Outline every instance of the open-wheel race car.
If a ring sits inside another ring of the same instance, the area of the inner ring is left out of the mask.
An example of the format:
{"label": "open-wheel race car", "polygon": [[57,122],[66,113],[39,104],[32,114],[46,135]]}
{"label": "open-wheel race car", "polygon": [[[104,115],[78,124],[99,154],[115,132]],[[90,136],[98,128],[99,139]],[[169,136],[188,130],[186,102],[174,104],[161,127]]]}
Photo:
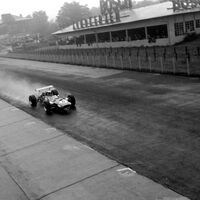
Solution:
{"label": "open-wheel race car", "polygon": [[36,89],[34,94],[30,95],[29,98],[29,102],[32,108],[33,107],[37,107],[38,102],[39,103],[43,106],[46,113],[49,114],[53,112],[54,111],[68,111],[75,108],[76,102],[75,97],[72,95],[68,95],[67,97],[63,98],[59,97],[59,93],[58,92],[53,85],[50,85],[48,86]]}

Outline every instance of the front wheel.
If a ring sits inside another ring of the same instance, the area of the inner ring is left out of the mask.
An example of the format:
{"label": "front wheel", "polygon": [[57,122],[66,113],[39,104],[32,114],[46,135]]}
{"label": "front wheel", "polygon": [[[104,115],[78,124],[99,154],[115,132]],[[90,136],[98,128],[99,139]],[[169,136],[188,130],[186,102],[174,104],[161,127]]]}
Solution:
{"label": "front wheel", "polygon": [[68,100],[71,104],[72,107],[75,107],[76,104],[76,100],[74,96],[72,95],[68,95]]}
{"label": "front wheel", "polygon": [[46,103],[45,101],[43,105],[44,107],[45,113],[49,115],[50,114],[52,113],[51,108],[51,106],[49,102],[47,100]]}
{"label": "front wheel", "polygon": [[37,105],[37,99],[35,95],[31,95],[30,97],[29,95],[29,102],[31,106],[32,107],[36,107]]}

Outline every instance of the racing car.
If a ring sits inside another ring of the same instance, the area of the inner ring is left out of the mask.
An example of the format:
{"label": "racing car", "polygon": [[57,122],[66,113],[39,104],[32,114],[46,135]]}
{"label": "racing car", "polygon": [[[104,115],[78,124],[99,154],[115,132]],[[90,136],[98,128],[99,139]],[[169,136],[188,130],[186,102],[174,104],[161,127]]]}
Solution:
{"label": "racing car", "polygon": [[74,108],[75,108],[76,102],[76,100],[74,96],[72,95],[68,95],[67,97],[63,98],[59,97],[59,95],[58,91],[53,85],[49,85],[41,88],[35,89],[35,93],[29,96],[29,102],[32,108],[37,107],[38,102],[39,103],[43,106],[45,111],[47,114],[51,114],[54,111],[68,111]]}

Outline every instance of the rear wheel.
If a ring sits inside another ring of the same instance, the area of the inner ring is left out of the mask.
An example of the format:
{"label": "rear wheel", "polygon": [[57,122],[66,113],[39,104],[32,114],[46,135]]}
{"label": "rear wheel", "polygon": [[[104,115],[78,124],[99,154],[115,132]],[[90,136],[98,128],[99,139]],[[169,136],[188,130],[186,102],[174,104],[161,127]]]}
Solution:
{"label": "rear wheel", "polygon": [[44,109],[46,113],[47,114],[51,114],[52,113],[51,108],[51,106],[49,102],[47,101],[45,101],[43,105],[44,105]]}
{"label": "rear wheel", "polygon": [[31,106],[32,107],[36,107],[37,105],[37,99],[35,95],[31,95],[30,97],[29,95],[29,102]]}
{"label": "rear wheel", "polygon": [[72,107],[75,107],[76,103],[76,100],[74,96],[72,95],[68,95],[68,101],[71,103]]}

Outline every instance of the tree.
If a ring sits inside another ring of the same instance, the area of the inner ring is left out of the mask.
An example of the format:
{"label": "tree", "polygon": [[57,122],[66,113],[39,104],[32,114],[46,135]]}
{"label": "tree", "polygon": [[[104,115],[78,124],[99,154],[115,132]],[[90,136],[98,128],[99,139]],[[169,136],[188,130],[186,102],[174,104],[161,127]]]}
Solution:
{"label": "tree", "polygon": [[92,7],[90,10],[90,11],[93,17],[94,16],[100,15],[100,7]]}
{"label": "tree", "polygon": [[49,34],[50,34],[57,31],[59,27],[58,26],[58,25],[55,21],[51,20],[49,22],[49,29],[48,30]]}
{"label": "tree", "polygon": [[47,16],[45,11],[37,11],[33,13],[32,16],[32,32],[36,34],[45,35],[48,31],[49,27],[48,16]]}
{"label": "tree", "polygon": [[74,22],[78,21],[84,18],[89,18],[87,17],[91,16],[91,13],[87,5],[81,5],[77,2],[73,1],[75,2],[70,3],[66,2],[64,4],[59,11],[56,20],[60,28],[64,28],[70,25]]}

